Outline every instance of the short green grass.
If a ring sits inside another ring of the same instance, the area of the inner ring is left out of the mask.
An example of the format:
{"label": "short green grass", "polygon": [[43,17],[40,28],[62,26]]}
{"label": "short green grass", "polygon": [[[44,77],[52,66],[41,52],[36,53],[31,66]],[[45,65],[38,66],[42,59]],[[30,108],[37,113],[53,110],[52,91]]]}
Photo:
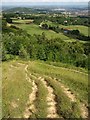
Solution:
{"label": "short green grass", "polygon": [[[39,76],[36,77],[38,78],[36,78],[31,75],[30,78],[33,80],[35,80],[35,82],[38,88],[37,97],[35,104],[37,111],[35,114],[36,118],[46,118],[47,114],[47,110],[46,112],[47,108],[47,104],[46,99],[48,90],[47,92],[47,90],[41,81],[39,80],[38,79]],[[34,76],[35,76],[35,75],[34,74]]]}
{"label": "short green grass", "polygon": [[15,24],[19,23],[20,24],[28,23],[32,23],[33,21],[34,20],[26,19],[25,20],[19,19],[14,19],[13,22]]}
{"label": "short green grass", "polygon": [[[14,25],[22,29],[26,30],[29,34],[33,35],[36,34],[40,35],[44,32],[46,36],[48,39],[55,38],[62,38],[60,39],[67,41],[65,40],[73,41],[77,41],[73,39],[72,40],[68,37],[66,36],[62,33],[57,33],[51,30],[46,30],[39,27],[40,26],[33,23],[29,24],[25,24],[25,23],[31,21],[29,20],[13,20],[13,25]],[[52,24],[57,25],[55,24],[50,21],[47,22],[52,25]],[[18,23],[23,23],[21,24],[16,24]]]}
{"label": "short green grass", "polygon": [[79,30],[83,35],[88,36],[89,35],[88,31],[89,33],[89,30],[87,26],[79,25],[67,25],[67,26],[60,24],[55,23],[55,22],[48,21],[44,21],[41,23],[46,23],[46,24],[54,26],[58,26],[59,25],[60,28],[65,28],[75,30]]}
{"label": "short green grass", "polygon": [[[44,81],[47,81],[48,85],[52,87],[54,89],[54,93],[56,96],[55,101],[56,99],[57,105],[56,104],[57,108],[57,112],[59,116],[59,117],[68,118],[80,118],[81,116],[80,112],[81,114],[79,107],[79,102],[78,101],[76,102],[72,102],[65,94],[61,88],[60,83],[59,85],[59,81],[57,81],[48,77],[48,76],[35,73],[32,74],[38,78],[38,77],[42,77],[46,80]],[[42,88],[41,93],[41,95],[44,89],[44,87],[42,83]],[[39,102],[38,105],[38,107],[40,103],[40,107],[42,102]],[[39,84],[39,88],[41,83],[41,81]],[[46,93],[45,91],[44,95]],[[44,99],[43,103],[45,101]],[[40,111],[39,114],[41,113]]]}
{"label": "short green grass", "polygon": [[51,39],[52,38],[60,38],[64,40],[69,40],[70,38],[66,36],[61,33],[59,33],[59,34],[51,30],[45,30],[41,28],[37,25],[32,23],[33,24],[27,24],[29,25],[25,24],[16,25],[19,27],[25,30],[30,34],[32,35],[37,34],[39,35],[40,33],[40,35],[44,32],[47,38]]}
{"label": "short green grass", "polygon": [[86,36],[88,36],[89,32],[88,34],[88,27],[87,26],[79,25],[67,25],[69,26],[60,25],[60,28],[65,28],[74,30],[78,30],[83,34]]}
{"label": "short green grass", "polygon": [[[31,90],[32,85],[26,80],[25,69],[24,69],[27,64],[29,65],[28,70],[28,75],[31,73],[31,76],[29,76],[32,80],[34,80],[38,87],[38,91],[37,96],[35,103],[37,110],[36,114],[35,112],[34,118],[43,118],[45,117],[47,113],[46,108],[47,108],[47,104],[45,100],[47,93],[47,91],[43,84],[38,78],[39,77],[44,77],[45,79],[52,88],[53,86],[54,92],[54,93],[57,97],[56,100],[58,104],[57,103],[57,108],[59,115],[63,116],[65,118],[72,117],[80,117],[79,102],[77,101],[81,101],[85,104],[89,103],[88,102],[88,75],[84,72],[82,71],[83,73],[75,72],[76,69],[72,68],[71,67],[72,70],[65,69],[63,64],[62,67],[58,66],[58,67],[53,65],[53,64],[50,65],[42,61],[23,61],[17,60],[19,61],[13,61],[3,62],[2,67],[3,65],[3,72],[2,85],[3,91],[2,98],[3,102],[2,106],[3,110],[3,117],[23,117],[23,113],[25,109],[26,105],[27,100],[28,102],[29,94],[31,93],[32,89]],[[63,83],[65,86],[69,87],[69,88],[74,94],[76,96],[77,102],[71,102],[67,96],[65,95],[63,91],[60,87],[59,82]],[[26,65],[21,65],[17,64],[19,62],[23,63]],[[11,67],[9,66],[12,64],[18,68]],[[15,109],[12,104],[16,104],[17,106]],[[32,75],[36,76],[36,78],[32,77]],[[57,78],[55,81],[54,78]],[[77,70],[81,72],[81,70]]]}
{"label": "short green grass", "polygon": [[53,79],[54,77],[58,79],[59,82],[60,78],[62,83],[63,83],[70,88],[72,92],[76,95],[79,100],[85,102],[83,103],[88,104],[88,98],[87,100],[88,96],[88,75],[86,74],[81,73],[77,73],[77,72],[66,69],[64,69],[61,67],[56,67],[52,65],[48,65],[43,62],[33,61],[31,63],[30,61],[29,70],[30,70],[36,73],[40,73],[39,74],[51,76]]}
{"label": "short green grass", "polygon": [[[17,69],[12,67],[11,69],[10,65],[14,63],[12,62],[4,62],[2,66],[3,70],[2,86],[3,87],[2,92],[3,90],[2,97],[2,102],[3,100],[2,109],[3,117],[7,117],[6,118],[10,117],[14,118],[12,117],[23,117],[23,113],[25,109],[27,100],[28,100],[29,94],[30,94],[32,90],[31,89],[31,85],[27,80],[26,82],[24,67],[18,67]],[[15,108],[12,106],[16,105],[17,107]]]}
{"label": "short green grass", "polygon": [[[66,42],[73,42],[77,41],[77,39],[73,39],[66,36],[62,33],[57,33],[51,30],[46,30],[39,27],[40,26],[33,23],[27,24],[24,23],[29,22],[31,21],[29,20],[14,20],[15,23],[12,24],[22,29],[27,31],[29,34],[34,35],[35,34],[40,35],[44,32],[47,38],[49,39],[56,38],[60,38],[60,39],[65,41]],[[88,30],[86,26],[85,31],[83,29],[85,28],[81,28],[84,26],[81,26],[80,29],[82,33],[87,34],[88,34],[87,31],[88,33],[87,29]],[[57,25],[49,21],[47,22],[51,25],[52,25],[56,26]],[[60,26],[60,27],[69,28],[67,26],[61,25]],[[80,42],[85,43],[87,42],[85,41],[81,41],[80,39]],[[73,26],[72,28],[77,29],[75,28],[78,28]],[[16,24],[18,23],[23,23],[21,24]]]}
{"label": "short green grass", "polygon": [[70,64],[68,64],[60,62],[53,62],[47,61],[44,63],[48,63],[47,64],[55,66],[60,67],[66,68],[72,71],[76,71],[79,72],[77,71],[82,72],[85,74],[85,73],[88,74],[88,69],[83,68],[79,67],[76,67]]}
{"label": "short green grass", "polygon": [[[63,116],[63,118],[80,118],[81,117],[80,112],[80,111],[79,107],[78,102],[74,102],[70,101],[70,100],[63,92],[63,91],[60,86],[58,81],[54,80],[55,79],[51,79],[47,77],[45,79],[48,83],[49,85],[53,87],[56,97],[57,95],[56,101],[57,99],[57,106],[58,114]],[[74,109],[73,107],[74,104]]]}
{"label": "short green grass", "polygon": [[[57,110],[57,112],[59,116],[59,117],[68,118],[76,118],[74,117],[79,118],[81,117],[80,113],[79,104],[78,102],[72,102],[64,93],[60,86],[59,82],[55,80],[43,75],[43,77],[41,74],[33,73],[33,75],[37,78],[41,77],[45,79],[44,80],[47,82],[48,86],[50,86],[54,89],[54,93],[56,96],[55,101],[56,99],[57,105],[56,104]],[[43,117],[44,118],[46,117],[42,115],[46,113],[46,110],[44,109],[46,105],[45,99],[47,94],[47,91],[44,87],[41,81],[37,79],[36,78],[36,82],[38,86],[39,90],[40,91],[39,96],[36,103],[38,111],[37,114],[38,112],[38,117],[41,118]]]}

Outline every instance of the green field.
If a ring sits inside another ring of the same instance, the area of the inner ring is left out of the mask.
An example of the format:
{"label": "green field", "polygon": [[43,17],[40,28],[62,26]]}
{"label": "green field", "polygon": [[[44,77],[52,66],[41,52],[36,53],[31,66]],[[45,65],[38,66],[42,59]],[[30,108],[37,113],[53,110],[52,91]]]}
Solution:
{"label": "green field", "polygon": [[[27,31],[28,33],[32,35],[37,34],[39,35],[40,33],[40,35],[44,32],[46,36],[48,39],[55,38],[60,38],[61,40],[65,40],[67,42],[74,42],[78,40],[71,38],[70,38],[66,36],[62,33],[57,33],[51,30],[46,30],[39,27],[40,26],[33,23],[32,24],[32,20],[17,20],[13,20],[14,24],[12,24],[22,29]],[[84,35],[88,35],[88,27],[82,26],[75,26],[77,25],[72,26],[68,26],[60,25],[60,27],[72,29],[77,29],[81,31],[79,32],[86,34]],[[47,22],[43,22],[40,24],[45,23],[46,23],[50,25],[56,26],[57,24],[50,21],[45,21]],[[81,41],[80,39],[80,42],[86,43],[86,41]],[[26,23],[30,22],[31,21],[31,23],[27,24]]]}
{"label": "green field", "polygon": [[26,19],[25,20],[19,19],[20,20],[16,19],[13,19],[14,24],[18,24],[16,23],[20,24],[31,23],[34,21],[32,20],[28,19],[30,20]]}
{"label": "green field", "polygon": [[60,26],[59,24],[49,21],[44,22],[44,21],[41,23],[45,23],[49,25],[54,26],[58,26],[59,25],[60,28],[65,28],[73,30],[79,30],[83,35],[88,36],[89,35],[88,31],[89,31],[87,26],[79,25],[68,25],[66,26],[61,24]]}
{"label": "green field", "polygon": [[65,28],[75,30],[79,30],[83,35],[88,36],[88,27],[87,26],[77,25],[67,25],[69,26],[60,25],[61,28]]}
{"label": "green field", "polygon": [[79,25],[68,25],[66,26],[61,24],[60,26],[59,24],[49,21],[45,21],[47,22],[43,22],[41,23],[46,23],[46,24],[54,26],[58,26],[58,24],[60,28],[65,28],[73,30],[79,30],[83,35],[88,36],[89,35],[88,31],[89,31],[87,26]]}
{"label": "green field", "polygon": [[67,42],[74,42],[77,40],[73,39],[72,39],[66,36],[62,33],[57,33],[51,30],[47,30],[41,29],[38,25],[31,23],[33,24],[17,24],[19,25],[16,24],[14,25],[22,29],[27,31],[29,34],[34,35],[35,34],[40,35],[44,32],[46,36],[48,39],[55,38],[60,38],[61,40],[65,40]]}
{"label": "green field", "polygon": [[33,35],[34,34],[38,34],[38,35],[43,33],[44,31],[45,34],[49,39],[54,38],[60,38],[64,40],[69,40],[70,38],[66,36],[61,33],[59,33],[59,34],[51,30],[47,30],[41,29],[38,25],[32,24],[27,24],[29,25],[25,24],[21,24],[17,26],[25,30],[30,34]]}
{"label": "green field", "polygon": [[[53,65],[54,64],[50,65],[49,64],[41,61],[25,61],[17,60],[19,61],[12,60],[14,61],[7,62],[3,62],[2,66],[3,70],[3,74],[2,87],[3,93],[2,97],[3,101],[2,107],[3,111],[3,117],[9,118],[9,117],[13,118],[14,117],[20,118],[24,117],[31,118],[48,118],[51,114],[53,118],[54,117],[58,114],[58,116],[56,117],[63,118],[74,118],[87,117],[87,110],[85,107],[88,103],[87,97],[88,95],[88,76],[86,72],[79,70],[77,72],[76,68],[68,68],[62,67],[65,65],[61,64],[62,65],[58,67]],[[31,101],[30,96],[31,94],[35,95],[33,97],[34,99],[32,103],[29,102]],[[52,97],[53,102],[51,101],[47,101],[47,96],[49,95],[49,99],[51,99]],[[52,91],[53,89],[53,92],[51,98],[49,94],[49,92]],[[53,109],[57,111],[53,113]],[[54,103],[55,101],[56,105],[55,107]],[[45,80],[46,82],[48,84],[45,84]],[[49,108],[49,112],[47,111]],[[55,96],[55,98],[53,97],[52,96]]]}

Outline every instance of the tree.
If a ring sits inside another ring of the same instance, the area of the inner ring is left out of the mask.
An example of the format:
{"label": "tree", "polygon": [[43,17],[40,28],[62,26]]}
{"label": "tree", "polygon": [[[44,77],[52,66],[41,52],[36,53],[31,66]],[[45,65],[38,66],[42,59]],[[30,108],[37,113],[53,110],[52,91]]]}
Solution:
{"label": "tree", "polygon": [[19,55],[21,58],[25,58],[28,59],[29,57],[29,55],[25,49],[23,45],[21,45],[21,47],[19,51]]}
{"label": "tree", "polygon": [[46,56],[45,51],[43,46],[38,46],[37,55],[37,59],[43,60],[46,61]]}
{"label": "tree", "polygon": [[42,28],[47,29],[49,28],[47,24],[42,24]]}
{"label": "tree", "polygon": [[8,17],[7,16],[6,20],[8,23],[12,23],[12,19]]}
{"label": "tree", "polygon": [[79,30],[72,30],[71,33],[75,35],[79,35],[80,34]]}
{"label": "tree", "polygon": [[6,20],[2,20],[2,28],[4,28],[8,25],[7,24]]}

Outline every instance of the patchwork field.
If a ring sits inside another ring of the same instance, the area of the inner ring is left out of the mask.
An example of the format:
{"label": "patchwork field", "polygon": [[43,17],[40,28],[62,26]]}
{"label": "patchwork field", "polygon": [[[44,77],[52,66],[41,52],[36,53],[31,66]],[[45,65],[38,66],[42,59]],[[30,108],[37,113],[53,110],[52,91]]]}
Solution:
{"label": "patchwork field", "polygon": [[79,70],[77,70],[73,68],[64,67],[62,63],[60,67],[58,67],[53,64],[49,64],[44,62],[38,61],[23,61],[17,60],[19,61],[12,60],[14,61],[4,62],[2,63],[3,73],[2,87],[3,93],[2,97],[3,101],[2,107],[3,111],[3,117],[10,118],[64,118],[62,119],[71,118],[86,118],[88,113],[87,114],[88,99],[87,101],[88,91],[88,75],[86,71],[84,70],[77,69]]}

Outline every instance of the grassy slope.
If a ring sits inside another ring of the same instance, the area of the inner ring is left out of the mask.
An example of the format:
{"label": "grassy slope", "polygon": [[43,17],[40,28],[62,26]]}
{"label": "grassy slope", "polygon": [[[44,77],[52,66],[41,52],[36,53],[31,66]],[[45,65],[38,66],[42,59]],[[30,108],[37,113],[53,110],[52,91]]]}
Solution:
{"label": "grassy slope", "polygon": [[47,61],[46,63],[50,65],[53,65],[54,66],[66,68],[72,71],[72,70],[76,71],[74,70],[88,74],[88,69],[83,68],[79,67],[76,67],[70,64],[63,63],[59,62],[53,62]]}
{"label": "grassy slope", "polygon": [[[13,63],[11,62],[7,62],[3,63],[3,77],[2,84],[3,90],[2,88],[3,92],[2,98],[3,104],[3,117],[5,114],[5,117],[11,116],[9,117],[14,117],[18,116],[16,117],[22,116],[22,114],[25,108],[25,104],[27,100],[29,95],[31,92],[31,84],[27,82],[26,81],[24,67],[18,67],[17,69],[9,66]],[[17,107],[18,106],[19,107],[14,108],[13,106],[14,106],[15,103]]]}
{"label": "grassy slope", "polygon": [[[56,97],[57,101],[57,106],[58,114],[62,115],[64,118],[80,118],[80,114],[79,103],[77,102],[72,101],[74,102],[72,102],[63,92],[63,90],[62,90],[60,85],[59,82],[53,79],[51,79],[47,77],[45,77],[45,79],[48,83],[49,85],[53,87],[54,91],[55,95],[56,93],[57,99]],[[74,109],[72,109],[73,107],[74,104]]]}
{"label": "grassy slope", "polygon": [[[46,78],[47,81],[49,85],[53,87],[54,91],[57,96],[57,100],[58,104],[57,108],[59,114],[66,118],[71,116],[74,117],[78,117],[80,116],[80,112],[78,108],[78,106],[75,102],[75,107],[74,111],[71,110],[74,103],[70,102],[66,95],[64,95],[64,94],[60,87],[58,83],[61,78],[61,82],[67,85],[70,89],[76,96],[77,99],[81,100],[85,103],[87,103],[87,94],[88,80],[87,82],[88,76],[83,73],[77,73],[73,71],[67,69],[63,69],[60,67],[54,67],[53,65],[49,65],[43,62],[35,61],[28,61],[30,62],[24,61],[17,61],[12,62],[4,62],[3,65],[3,86],[2,84],[3,90],[3,116],[7,117],[9,116],[11,117],[20,116],[22,117],[23,112],[25,109],[26,104],[25,104],[31,91],[31,84],[26,81],[25,74],[25,69],[24,71],[25,66],[21,66],[16,63],[21,62],[29,65],[28,70],[28,76],[31,72],[32,75],[36,74],[40,75],[35,77],[39,78],[37,77],[41,76],[50,76],[52,79],[52,80],[47,77]],[[35,80],[36,83],[38,87],[38,91],[36,103],[37,111],[36,115],[38,119],[46,116],[46,105],[47,107],[45,100],[47,92],[46,87],[45,89],[43,85],[38,79],[32,78],[31,79]],[[19,106],[16,108],[13,107],[12,104],[13,103]],[[17,68],[11,67],[9,66],[12,64],[15,66],[17,66]],[[57,80],[55,80],[52,78],[57,78]]]}
{"label": "grassy slope", "polygon": [[[16,23],[13,25],[17,25],[16,26],[21,28],[25,30],[30,34],[32,35],[35,34],[42,34],[44,32],[46,34],[47,38],[51,39],[52,38],[62,38],[60,39],[64,40],[68,42],[72,42],[73,40],[73,42],[77,40],[73,39],[72,39],[66,36],[62,33],[57,33],[51,30],[46,30],[42,29],[37,25],[33,23],[29,24],[23,24],[30,21],[31,20],[29,20],[14,20],[12,21]],[[53,23],[51,23],[53,22],[48,21],[48,24],[53,25],[57,25]],[[21,24],[16,24],[18,23],[23,23]]]}
{"label": "grassy slope", "polygon": [[58,24],[60,28],[66,28],[76,30],[78,29],[80,32],[86,36],[88,36],[88,27],[87,26],[79,25],[70,25],[66,26],[61,24],[59,25],[58,23],[50,22],[52,21],[48,21],[44,22],[41,23],[47,23],[49,25],[58,26]]}
{"label": "grassy slope", "polygon": [[83,34],[86,36],[88,36],[88,27],[87,26],[77,25],[70,25],[68,26],[60,25],[61,28],[66,28],[71,29],[78,30]]}
{"label": "grassy slope", "polygon": [[52,77],[52,78],[54,77],[58,79],[58,82],[61,78],[61,82],[67,85],[79,99],[80,100],[87,104],[88,100],[87,101],[88,95],[88,75],[86,74],[78,73],[74,71],[71,71],[67,69],[63,69],[62,67],[56,67],[51,65],[47,65],[47,64],[35,61],[34,62],[30,62],[30,64],[29,69],[34,72],[37,73],[44,75],[47,75]]}
{"label": "grassy slope", "polygon": [[[48,39],[55,38],[61,38],[61,39],[66,41],[67,42],[75,42],[76,40],[77,39],[73,39],[66,36],[62,33],[57,33],[51,30],[46,30],[42,29],[37,25],[33,23],[29,24],[25,24],[25,23],[31,21],[29,20],[16,20],[12,21],[16,23],[13,25],[17,25],[16,26],[21,28],[22,29],[26,30],[29,34],[33,35],[34,34],[38,34],[38,35],[43,33],[44,32]],[[88,34],[88,30],[87,27],[83,26],[79,26],[81,27],[78,27],[81,32],[85,34]],[[48,24],[56,26],[56,24],[49,21],[47,21]],[[69,26],[60,25],[60,27],[68,28]],[[77,27],[76,26],[72,26],[71,28],[76,29]],[[81,41],[80,39],[80,42],[86,43],[86,41]],[[18,23],[23,23],[21,24],[16,24]],[[85,31],[84,28],[83,27],[85,27]]]}
{"label": "grassy slope", "polygon": [[60,34],[56,33],[55,32],[51,30],[47,30],[41,29],[38,25],[32,24],[27,24],[29,25],[25,24],[19,24],[18,26],[23,29],[27,31],[28,33],[32,35],[35,34],[42,34],[44,32],[49,39],[52,38],[60,38],[64,40],[68,40],[71,38],[67,37],[61,33]]}
{"label": "grassy slope", "polygon": [[48,25],[57,26],[59,25],[60,28],[66,28],[75,30],[79,30],[80,32],[86,36],[88,36],[88,27],[87,26],[79,25],[67,25],[69,26],[61,25],[60,23],[60,25],[56,23],[49,21],[45,21],[47,22],[41,22],[43,23],[47,23]]}
{"label": "grassy slope", "polygon": [[19,19],[16,19],[12,21],[16,24],[19,23],[23,24],[24,23],[34,22],[32,21],[34,20],[27,19],[23,20],[21,19],[17,20]]}
{"label": "grassy slope", "polygon": [[37,98],[35,104],[37,111],[35,116],[37,117],[35,118],[45,118],[47,115],[47,110],[46,112],[47,106],[47,104],[45,99],[46,99],[47,94],[47,90],[43,84],[39,79],[38,81],[38,75],[37,77],[37,78],[36,78],[31,75],[32,76],[28,76],[33,80],[35,80],[35,82],[37,85],[38,89]]}

